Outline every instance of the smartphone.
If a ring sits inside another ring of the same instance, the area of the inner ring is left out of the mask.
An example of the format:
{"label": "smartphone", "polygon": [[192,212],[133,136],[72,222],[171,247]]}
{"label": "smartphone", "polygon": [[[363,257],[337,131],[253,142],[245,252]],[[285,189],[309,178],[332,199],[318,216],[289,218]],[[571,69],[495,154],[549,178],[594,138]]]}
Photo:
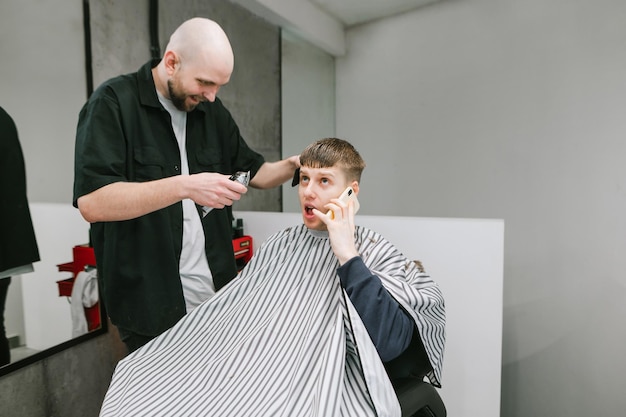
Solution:
{"label": "smartphone", "polygon": [[[347,203],[351,200],[353,200],[354,210],[355,215],[360,207],[360,205],[355,192],[354,191],[351,186],[348,186],[341,194],[338,198],[341,201]],[[326,213],[331,219],[335,217],[331,209]]]}

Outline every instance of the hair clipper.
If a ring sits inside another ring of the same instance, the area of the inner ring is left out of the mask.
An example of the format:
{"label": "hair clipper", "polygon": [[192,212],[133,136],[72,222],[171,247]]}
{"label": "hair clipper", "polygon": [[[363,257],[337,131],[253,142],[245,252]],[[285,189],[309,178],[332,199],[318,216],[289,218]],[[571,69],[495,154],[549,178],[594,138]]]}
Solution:
{"label": "hair clipper", "polygon": [[[229,179],[238,182],[247,187],[249,183],[250,177],[250,171],[237,171],[237,172],[231,175]],[[202,213],[202,217],[205,217],[213,208],[211,207],[203,206],[201,207]]]}

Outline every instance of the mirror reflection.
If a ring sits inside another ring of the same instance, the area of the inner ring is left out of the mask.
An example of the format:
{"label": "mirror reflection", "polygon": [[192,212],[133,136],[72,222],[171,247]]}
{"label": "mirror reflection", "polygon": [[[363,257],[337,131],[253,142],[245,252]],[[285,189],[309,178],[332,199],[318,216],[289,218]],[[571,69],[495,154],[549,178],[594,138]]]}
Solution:
{"label": "mirror reflection", "polygon": [[[28,0],[3,2],[1,31],[5,34],[11,34],[12,41],[3,42],[2,51],[13,58],[5,61],[0,71],[1,106],[10,116],[15,124],[24,160],[28,206],[39,254],[38,260],[30,259],[26,262],[13,253],[19,248],[18,238],[8,238],[8,229],[17,225],[16,215],[6,215],[7,205],[15,202],[4,188],[19,183],[15,168],[7,174],[4,169],[16,163],[16,156],[7,152],[7,130],[2,126],[0,137],[2,219],[8,221],[0,226],[0,239],[7,238],[0,250],[0,271],[4,270],[5,259],[11,259],[11,264],[22,266],[32,263],[32,272],[27,269],[10,271],[11,283],[7,285],[3,320],[6,339],[1,340],[10,347],[10,365],[0,367],[0,375],[43,357],[67,344],[89,336],[75,337],[74,318],[79,317],[77,305],[72,306],[71,289],[67,284],[76,277],[74,271],[66,270],[74,260],[73,247],[88,244],[88,225],[71,205],[73,169],[73,149],[77,115],[87,96],[82,4],[73,0],[64,0],[63,4],[44,3]],[[100,334],[101,325],[90,325],[88,320],[85,335]],[[82,317],[87,321],[87,310],[82,306]],[[83,284],[83,290],[89,289],[89,284]],[[62,289],[59,281],[66,281]],[[77,327],[83,330],[84,322]]]}
{"label": "mirror reflection", "polygon": [[[11,347],[18,345],[8,339],[5,324],[6,302],[9,288],[13,277],[33,272],[33,263],[40,260],[39,252],[31,218],[26,192],[26,180],[23,156],[16,127],[12,117],[0,106],[0,131],[3,139],[0,145],[0,193],[1,197],[0,212],[0,223],[2,231],[0,238],[0,367],[11,363]],[[14,311],[10,311],[9,316],[13,316]]]}
{"label": "mirror reflection", "polygon": [[8,292],[5,321],[11,347],[11,356],[13,362],[45,350],[91,331],[100,328],[99,309],[97,301],[97,287],[92,271],[87,270],[93,262],[88,262],[83,253],[87,249],[88,225],[77,213],[75,209],[69,205],[53,203],[30,203],[30,210],[42,260],[34,264],[34,270],[29,273],[14,276]]}
{"label": "mirror reflection", "polygon": [[96,271],[92,248],[88,246],[87,238],[89,226],[80,216],[77,210],[70,205],[54,203],[30,203],[30,211],[38,248],[42,259],[34,263],[30,269],[22,269],[21,273],[11,273],[10,285],[7,285],[6,304],[4,310],[5,343],[10,349],[3,364],[14,363],[91,332],[104,328],[101,321]]}
{"label": "mirror reflection", "polygon": [[[67,204],[49,203],[32,203],[28,205],[26,201],[24,176],[20,174],[20,149],[14,135],[3,135],[2,188],[3,201],[2,208],[2,272],[0,273],[4,298],[0,298],[3,306],[3,349],[2,353],[3,365],[22,359],[101,327],[97,283],[93,250],[86,243],[89,225],[81,218],[76,209]],[[2,132],[7,132],[4,122]]]}

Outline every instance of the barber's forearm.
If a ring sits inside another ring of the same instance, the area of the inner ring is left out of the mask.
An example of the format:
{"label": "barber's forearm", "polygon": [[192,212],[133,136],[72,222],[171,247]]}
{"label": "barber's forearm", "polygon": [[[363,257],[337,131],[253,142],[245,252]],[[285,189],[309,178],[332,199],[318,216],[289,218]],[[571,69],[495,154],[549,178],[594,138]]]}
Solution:
{"label": "barber's forearm", "polygon": [[141,183],[120,182],[109,184],[77,199],[78,207],[83,217],[90,223],[106,221],[121,221],[136,218],[174,204],[184,198],[184,188],[182,184],[183,176],[174,176],[158,180]]}
{"label": "barber's forearm", "polygon": [[267,189],[276,187],[292,179],[295,171],[299,166],[299,156],[293,156],[289,158],[274,162],[265,162],[260,168],[250,182],[250,186],[260,189]]}

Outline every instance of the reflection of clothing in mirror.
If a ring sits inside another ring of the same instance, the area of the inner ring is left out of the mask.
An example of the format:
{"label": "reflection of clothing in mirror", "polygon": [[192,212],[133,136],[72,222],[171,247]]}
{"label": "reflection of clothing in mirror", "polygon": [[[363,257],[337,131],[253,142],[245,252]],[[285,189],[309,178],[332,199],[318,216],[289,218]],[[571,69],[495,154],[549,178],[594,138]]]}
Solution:
{"label": "reflection of clothing in mirror", "polygon": [[4,312],[6,303],[6,299],[11,279],[10,277],[0,279],[0,366],[6,365],[11,362],[10,347],[9,342],[6,336],[6,329],[4,323]]}
{"label": "reflection of clothing in mirror", "polygon": [[[32,271],[32,263],[40,260],[26,193],[26,180],[25,165],[16,127],[11,117],[0,106],[0,270],[0,277],[4,294],[0,293],[5,299],[9,284],[7,277]],[[2,350],[2,360],[5,361],[10,352],[4,352],[8,347],[4,325],[4,300],[1,300],[0,321],[1,326],[0,343]]]}
{"label": "reflection of clothing in mirror", "polygon": [[[181,174],[181,154],[170,115],[160,103],[150,69],[159,61],[146,63],[137,73],[120,76],[106,82],[95,91],[80,113],[76,142],[74,205],[79,197],[116,182],[147,182]],[[156,336],[172,326],[187,313],[181,280],[180,268],[184,231],[184,217],[183,202],[178,203],[132,220],[92,223],[91,236],[97,263],[99,280],[103,288],[102,297],[112,324],[139,335]],[[214,102],[204,101],[186,115],[186,145],[189,173],[209,172],[230,173],[241,170],[256,174],[265,159],[247,146],[235,122],[217,97]],[[230,210],[214,210],[201,220],[201,228],[205,238],[204,251],[216,291],[238,275],[232,245],[232,226]]]}
{"label": "reflection of clothing in mirror", "polygon": [[[211,409],[211,415],[221,416],[266,415],[327,417],[332,416],[382,416],[401,415],[388,372],[360,313],[340,284],[338,273],[339,264],[324,232],[312,232],[302,225],[279,232],[267,239],[240,275],[214,297],[207,301],[162,335],[121,361],[117,367],[102,407],[101,416],[201,416]],[[357,248],[368,271],[380,278],[384,287],[408,314],[423,343],[431,367],[425,374],[433,384],[440,385],[445,332],[444,300],[437,284],[378,233],[357,226],[355,237]]]}
{"label": "reflection of clothing in mirror", "polygon": [[77,337],[89,331],[88,324],[84,309],[93,307],[99,300],[97,277],[97,270],[94,268],[88,270],[82,271],[77,274],[73,284],[70,300],[72,323],[72,337]]}

